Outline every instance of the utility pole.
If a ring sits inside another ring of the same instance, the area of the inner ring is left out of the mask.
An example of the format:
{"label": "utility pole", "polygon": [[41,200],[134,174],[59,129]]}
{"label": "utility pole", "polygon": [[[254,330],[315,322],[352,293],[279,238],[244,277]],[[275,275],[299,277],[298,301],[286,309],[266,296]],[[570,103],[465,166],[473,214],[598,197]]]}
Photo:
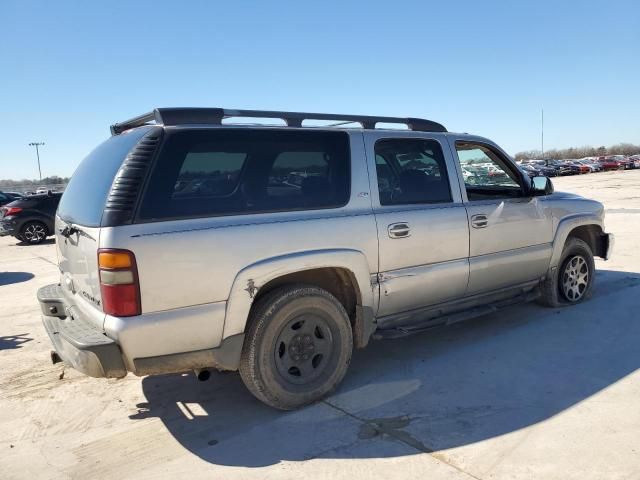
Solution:
{"label": "utility pole", "polygon": [[39,173],[39,178],[41,182],[42,180],[41,169],[39,155],[39,146],[43,146],[46,144],[43,142],[33,142],[29,143],[29,146],[35,146],[36,150],[37,158]]}
{"label": "utility pole", "polygon": [[541,148],[542,156],[544,159],[544,110],[542,107],[541,112]]}

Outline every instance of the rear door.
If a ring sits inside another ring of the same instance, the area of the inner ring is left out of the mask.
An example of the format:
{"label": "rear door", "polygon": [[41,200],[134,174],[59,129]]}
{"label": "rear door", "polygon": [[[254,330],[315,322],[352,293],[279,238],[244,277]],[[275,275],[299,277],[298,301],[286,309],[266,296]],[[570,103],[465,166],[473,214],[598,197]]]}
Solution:
{"label": "rear door", "polygon": [[463,296],[467,285],[469,268],[468,263],[469,234],[466,211],[462,202],[455,167],[445,138],[441,136],[418,136],[400,131],[396,133],[367,131],[365,137],[370,172],[374,173],[372,188],[374,211],[378,228],[380,300],[378,315],[382,317],[432,305]]}
{"label": "rear door", "polygon": [[[107,197],[124,159],[131,150],[150,129],[140,128],[110,138],[93,150],[80,164],[74,173],[60,201],[55,222],[56,245],[61,276],[61,283],[65,295],[70,304],[86,313],[88,318],[101,328],[103,319],[97,262],[97,252],[99,247],[100,227]],[[66,226],[72,228],[72,235],[61,235]]]}
{"label": "rear door", "polygon": [[543,201],[538,197],[528,195],[528,187],[523,183],[529,180],[498,147],[481,140],[471,141],[467,138],[457,138],[453,136],[449,138],[461,168],[472,173],[471,177],[459,175],[466,190],[462,192],[465,199],[470,229],[470,271],[467,295],[478,294],[537,280],[545,274],[551,257],[552,227],[552,218]]}

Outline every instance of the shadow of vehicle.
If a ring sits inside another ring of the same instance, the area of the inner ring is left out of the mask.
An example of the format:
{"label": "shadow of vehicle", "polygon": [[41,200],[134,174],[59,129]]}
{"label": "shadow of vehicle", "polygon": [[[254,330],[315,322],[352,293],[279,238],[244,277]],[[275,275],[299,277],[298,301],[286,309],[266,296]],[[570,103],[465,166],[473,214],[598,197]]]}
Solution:
{"label": "shadow of vehicle", "polygon": [[8,285],[18,283],[24,282],[34,278],[33,274],[29,272],[0,272],[0,286]]}
{"label": "shadow of vehicle", "polygon": [[[132,418],[158,417],[177,441],[194,454],[211,463],[254,467],[275,464],[282,460],[302,460],[320,455],[329,458],[352,458],[391,457],[419,451],[434,451],[465,445],[510,433],[548,419],[575,405],[620,380],[640,367],[640,324],[634,314],[640,305],[640,273],[598,271],[596,292],[591,300],[569,308],[547,309],[532,304],[513,307],[494,315],[403,339],[373,342],[367,349],[355,352],[347,377],[337,392],[325,401],[295,412],[280,412],[266,407],[248,393],[236,373],[215,373],[208,382],[198,382],[192,374],[146,377],[142,382],[146,402]],[[348,449],[359,440],[379,436],[376,427],[386,421],[399,433],[414,442],[415,449],[399,450],[398,443],[374,440],[366,448]]]}
{"label": "shadow of vehicle", "polygon": [[40,245],[38,246],[54,244],[55,242],[55,237],[48,237],[50,238],[46,238],[40,242],[35,244],[19,240],[17,241],[16,245],[19,246],[31,246]]}
{"label": "shadow of vehicle", "polygon": [[32,338],[28,337],[29,333],[25,333],[21,334],[4,336],[0,336],[0,350],[4,350],[21,348],[23,344],[33,340]]}

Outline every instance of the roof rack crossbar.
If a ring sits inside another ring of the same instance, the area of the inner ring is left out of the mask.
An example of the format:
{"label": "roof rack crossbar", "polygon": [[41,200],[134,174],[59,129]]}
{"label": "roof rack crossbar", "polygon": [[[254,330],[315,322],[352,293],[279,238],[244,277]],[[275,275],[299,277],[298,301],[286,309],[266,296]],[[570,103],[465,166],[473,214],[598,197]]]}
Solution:
{"label": "roof rack crossbar", "polygon": [[448,132],[442,124],[426,119],[407,117],[393,117],[340,114],[274,111],[229,109],[215,108],[158,108],[153,111],[111,126],[111,135],[116,135],[126,130],[148,124],[153,121],[159,125],[206,124],[221,124],[223,119],[228,118],[246,117],[253,118],[271,118],[283,120],[288,127],[301,127],[304,120],[321,120],[336,121],[344,123],[360,123],[364,129],[375,129],[378,123],[404,124],[411,130],[433,132]]}

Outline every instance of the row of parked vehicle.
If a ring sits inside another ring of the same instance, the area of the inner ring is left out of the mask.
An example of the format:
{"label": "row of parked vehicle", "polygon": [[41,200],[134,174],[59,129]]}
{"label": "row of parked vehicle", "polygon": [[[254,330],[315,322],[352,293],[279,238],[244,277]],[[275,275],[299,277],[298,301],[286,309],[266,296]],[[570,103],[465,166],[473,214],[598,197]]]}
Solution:
{"label": "row of parked vehicle", "polygon": [[601,172],[599,171],[624,170],[640,168],[640,155],[627,156],[621,155],[615,155],[613,156],[589,157],[578,159],[556,160],[538,159],[521,161],[520,166],[530,177],[541,176],[554,177],[559,176]]}

